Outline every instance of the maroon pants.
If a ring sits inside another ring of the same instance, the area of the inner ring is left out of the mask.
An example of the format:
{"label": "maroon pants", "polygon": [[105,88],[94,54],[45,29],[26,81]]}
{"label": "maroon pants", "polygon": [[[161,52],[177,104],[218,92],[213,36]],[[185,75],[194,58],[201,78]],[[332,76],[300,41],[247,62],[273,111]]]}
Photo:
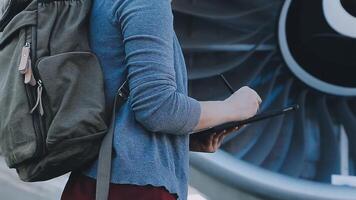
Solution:
{"label": "maroon pants", "polygon": [[[109,197],[108,200],[177,200],[176,196],[171,194],[166,190],[162,187],[144,186],[129,185],[119,184],[111,184],[110,187]],[[95,200],[96,180],[90,178],[83,175],[71,175],[71,176],[64,190],[62,195],[61,200]]]}

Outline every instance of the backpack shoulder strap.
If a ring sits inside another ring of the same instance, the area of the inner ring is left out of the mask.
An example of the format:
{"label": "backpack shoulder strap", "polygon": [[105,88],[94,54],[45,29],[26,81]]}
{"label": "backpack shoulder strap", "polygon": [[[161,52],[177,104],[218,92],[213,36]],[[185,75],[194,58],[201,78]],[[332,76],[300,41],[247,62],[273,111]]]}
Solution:
{"label": "backpack shoulder strap", "polygon": [[117,109],[120,109],[127,99],[129,95],[128,81],[125,81],[119,89],[115,98],[111,122],[109,130],[107,134],[104,138],[102,142],[99,154],[98,163],[97,175],[96,194],[96,200],[106,200],[108,199],[110,183],[111,175],[111,162],[112,158],[113,138],[114,133],[115,129],[116,113]]}

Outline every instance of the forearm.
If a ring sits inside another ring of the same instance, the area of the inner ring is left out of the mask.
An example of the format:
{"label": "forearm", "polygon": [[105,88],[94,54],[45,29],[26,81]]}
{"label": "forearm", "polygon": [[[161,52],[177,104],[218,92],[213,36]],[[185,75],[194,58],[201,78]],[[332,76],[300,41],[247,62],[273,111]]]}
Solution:
{"label": "forearm", "polygon": [[197,125],[194,129],[194,131],[195,131],[211,127],[231,121],[231,117],[229,113],[231,112],[226,104],[226,102],[222,101],[201,101],[200,103],[199,101],[201,108],[201,113],[199,121]]}
{"label": "forearm", "polygon": [[201,113],[198,125],[194,128],[194,132],[195,131],[211,127],[222,124],[227,122],[244,120],[254,116],[257,112],[258,108],[262,101],[258,94],[255,91],[248,87],[243,87],[240,89],[224,101],[218,101],[200,102],[201,108]]}
{"label": "forearm", "polygon": [[184,94],[177,92],[175,88],[160,82],[161,81],[152,81],[142,80],[137,84],[132,84],[134,89],[131,92],[131,106],[135,114],[136,120],[142,124],[146,129],[152,132],[179,135],[184,135],[190,133],[196,125],[201,115],[200,107],[200,103]]}

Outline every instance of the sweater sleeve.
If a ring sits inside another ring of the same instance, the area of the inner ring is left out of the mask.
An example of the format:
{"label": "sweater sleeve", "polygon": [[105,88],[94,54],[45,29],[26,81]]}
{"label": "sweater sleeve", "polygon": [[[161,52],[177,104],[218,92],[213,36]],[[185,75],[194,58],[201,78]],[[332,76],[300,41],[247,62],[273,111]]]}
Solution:
{"label": "sweater sleeve", "polygon": [[136,120],[144,126],[148,131],[179,135],[191,132],[198,123],[200,116],[201,110],[199,102],[177,91],[174,64],[173,40],[174,36],[173,21],[173,17],[170,0],[118,0],[114,10],[113,20],[121,29],[123,39],[124,37],[125,59],[125,63],[128,69],[128,76],[130,91],[130,101]]}

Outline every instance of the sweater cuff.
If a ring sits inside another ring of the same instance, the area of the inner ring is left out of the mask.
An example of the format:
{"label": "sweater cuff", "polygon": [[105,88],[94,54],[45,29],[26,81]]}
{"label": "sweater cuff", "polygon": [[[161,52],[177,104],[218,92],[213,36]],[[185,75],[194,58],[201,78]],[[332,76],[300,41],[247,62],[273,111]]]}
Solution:
{"label": "sweater cuff", "polygon": [[178,134],[188,134],[192,133],[194,129],[198,124],[200,119],[201,111],[201,107],[200,103],[196,100],[190,97],[188,97],[189,99],[189,110],[187,114],[188,115],[184,117],[185,121],[184,125],[178,132]]}

